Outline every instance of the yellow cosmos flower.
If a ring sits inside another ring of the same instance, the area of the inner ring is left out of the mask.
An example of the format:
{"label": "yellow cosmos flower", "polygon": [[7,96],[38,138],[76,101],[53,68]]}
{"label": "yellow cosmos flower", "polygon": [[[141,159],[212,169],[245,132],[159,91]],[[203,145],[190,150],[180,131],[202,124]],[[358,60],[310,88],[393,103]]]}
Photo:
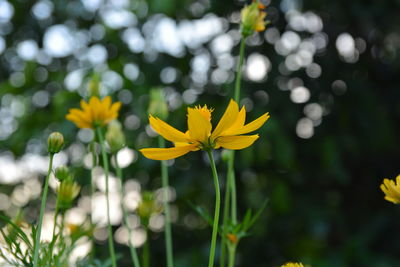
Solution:
{"label": "yellow cosmos flower", "polygon": [[77,127],[82,128],[95,128],[99,126],[103,126],[107,124],[118,117],[118,113],[121,106],[121,102],[112,103],[110,96],[106,96],[102,101],[96,96],[92,96],[88,103],[81,99],[81,109],[74,108],[69,110],[69,114],[65,115],[67,119],[75,123]]}
{"label": "yellow cosmos flower", "polygon": [[149,120],[152,127],[156,132],[166,139],[174,143],[175,147],[169,148],[149,148],[141,149],[140,151],[146,158],[157,160],[167,160],[179,157],[191,151],[211,149],[217,149],[221,147],[228,149],[236,150],[243,149],[253,144],[259,138],[258,134],[252,135],[243,135],[254,131],[260,128],[270,117],[268,113],[264,114],[257,119],[245,125],[246,112],[245,107],[239,108],[238,104],[232,99],[221,119],[212,132],[211,115],[213,110],[208,108],[206,105],[202,107],[198,106],[194,108],[188,108],[187,120],[188,130],[185,134],[171,126],[160,119],[150,115]]}
{"label": "yellow cosmos flower", "polygon": [[386,200],[391,202],[395,204],[399,204],[400,202],[400,176],[399,174],[396,178],[396,182],[392,180],[390,180],[386,178],[384,180],[380,187],[383,192],[384,192]]}
{"label": "yellow cosmos flower", "polygon": [[304,267],[302,263],[298,263],[288,262],[290,263],[285,263],[287,264],[280,266],[283,267]]}

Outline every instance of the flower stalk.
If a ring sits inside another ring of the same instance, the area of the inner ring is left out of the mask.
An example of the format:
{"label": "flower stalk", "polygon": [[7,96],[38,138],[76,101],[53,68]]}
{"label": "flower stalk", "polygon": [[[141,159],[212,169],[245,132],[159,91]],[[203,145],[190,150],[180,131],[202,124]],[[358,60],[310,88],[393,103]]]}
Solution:
{"label": "flower stalk", "polygon": [[213,177],[215,189],[216,196],[215,203],[215,208],[213,224],[212,236],[211,243],[209,261],[208,267],[213,267],[214,265],[215,254],[216,246],[216,242],[217,238],[219,221],[220,205],[220,189],[218,175],[217,170],[215,164],[215,162],[212,151],[210,149],[206,151],[208,155],[210,161]]}
{"label": "flower stalk", "polygon": [[128,242],[130,250],[131,258],[134,265],[134,267],[140,267],[140,264],[136,249],[135,248],[131,240],[132,232],[128,222],[128,214],[126,209],[124,203],[123,199],[125,195],[125,192],[123,184],[123,178],[122,169],[120,168],[116,154],[114,154],[115,164],[116,171],[120,181],[120,187],[121,193],[120,191],[121,197],[121,207],[123,214],[123,221],[128,230],[128,236],[129,234]]}
{"label": "flower stalk", "polygon": [[103,135],[100,127],[96,127],[96,131],[99,141],[101,149],[104,171],[106,182],[106,206],[107,218],[108,240],[110,257],[111,257],[112,266],[115,267],[117,266],[116,261],[114,245],[113,240],[113,235],[110,217],[110,212],[109,191],[109,171],[108,160],[105,148]]}
{"label": "flower stalk", "polygon": [[[165,214],[165,235],[166,255],[167,267],[172,267],[174,266],[173,261],[173,244],[172,240],[171,219],[169,202],[169,186],[168,167],[166,161],[161,161],[161,170],[162,182],[162,186],[164,189],[164,193],[163,206]],[[158,139],[160,148],[164,148],[165,146],[165,141],[160,135]]]}
{"label": "flower stalk", "polygon": [[229,247],[228,251],[229,251],[228,263],[228,267],[234,267],[235,263],[235,261],[236,247],[237,247],[236,244],[234,245],[230,247]]}
{"label": "flower stalk", "polygon": [[56,153],[50,153],[50,157],[48,171],[45,181],[44,189],[42,195],[41,205],[38,224],[35,238],[34,251],[33,265],[34,267],[38,267],[39,257],[40,242],[42,227],[44,212],[46,207],[46,203],[48,192],[49,183],[49,179],[52,169],[54,154]]}
{"label": "flower stalk", "polygon": [[143,247],[142,256],[142,261],[143,267],[149,267],[150,265],[150,248],[149,231],[147,227],[146,228],[146,240]]}

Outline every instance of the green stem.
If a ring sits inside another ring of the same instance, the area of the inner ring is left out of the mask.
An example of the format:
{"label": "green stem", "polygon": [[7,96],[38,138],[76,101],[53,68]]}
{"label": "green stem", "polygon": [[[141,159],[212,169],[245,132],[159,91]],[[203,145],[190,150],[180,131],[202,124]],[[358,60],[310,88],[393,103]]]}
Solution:
{"label": "green stem", "polygon": [[236,245],[234,246],[230,248],[229,248],[228,252],[229,250],[229,262],[228,267],[234,267],[235,263],[235,262],[236,246]]}
{"label": "green stem", "polygon": [[143,267],[149,267],[150,265],[150,241],[149,232],[147,228],[146,229],[146,241],[145,241],[142,253],[142,259]]}
{"label": "green stem", "polygon": [[217,238],[219,221],[220,205],[220,194],[219,181],[214,159],[212,152],[212,150],[207,150],[207,152],[211,165],[214,183],[216,194],[215,207],[214,220],[213,227],[211,244],[210,251],[209,262],[208,267],[212,267],[214,266],[214,262],[216,246],[216,242]]}
{"label": "green stem", "polygon": [[244,60],[245,44],[246,39],[244,36],[241,40],[240,47],[239,62],[237,66],[237,74],[235,82],[234,101],[239,102],[240,98],[241,77],[242,73],[242,69]]}
{"label": "green stem", "polygon": [[[95,149],[95,138],[93,138],[93,140],[90,145],[90,148],[92,156],[92,166],[90,174],[91,175],[90,180],[90,191],[91,209],[92,209],[94,193],[95,193],[94,179],[93,170],[97,164],[97,159]],[[93,263],[95,256],[95,240],[94,235],[91,235],[90,240],[91,238],[92,248],[90,254],[90,262]],[[90,225],[92,228],[94,224],[93,219],[92,212],[90,215]]]}
{"label": "green stem", "polygon": [[109,190],[109,171],[108,160],[104,144],[104,139],[100,128],[98,126],[96,129],[99,140],[99,141],[101,148],[103,162],[104,172],[106,180],[106,201],[107,217],[108,227],[107,225],[108,231],[108,238],[109,252],[111,257],[112,265],[113,267],[117,267],[116,260],[114,246],[113,239],[113,235],[110,217],[110,211]]}
{"label": "green stem", "polygon": [[228,160],[228,171],[227,175],[228,183],[230,187],[231,197],[231,218],[233,225],[236,225],[237,221],[237,204],[235,176],[234,167],[235,151],[231,151],[231,155]]}
{"label": "green stem", "polygon": [[118,163],[117,157],[115,153],[114,157],[115,161],[115,168],[121,184],[120,189],[121,187],[121,193],[120,191],[121,197],[121,207],[123,214],[123,221],[128,230],[128,236],[129,234],[128,242],[131,256],[134,267],[140,267],[140,265],[137,253],[135,248],[132,243],[131,239],[132,233],[131,229],[128,223],[128,216],[127,211],[124,204],[124,200],[125,192],[123,182],[123,178],[122,171]]}
{"label": "green stem", "polygon": [[52,240],[54,239],[55,235],[56,227],[57,223],[57,219],[59,211],[58,206],[58,197],[56,203],[56,208],[54,218],[54,222],[52,234]]}
{"label": "green stem", "polygon": [[[168,167],[166,161],[161,161],[162,186],[164,189],[164,198],[163,203],[165,215],[165,239],[166,251],[167,267],[172,267],[174,266],[173,261],[173,244],[172,239],[171,220],[170,209],[168,201],[169,199],[169,193],[168,195],[169,186]],[[160,148],[164,148],[165,147],[165,143],[164,139],[160,136],[159,137],[159,144]]]}
{"label": "green stem", "polygon": [[49,179],[52,169],[54,154],[55,153],[50,153],[50,158],[48,172],[46,177],[45,180],[44,190],[42,194],[41,207],[39,216],[39,220],[38,224],[35,238],[34,251],[34,260],[33,258],[34,267],[38,267],[40,242],[42,226],[44,213],[46,205],[47,195],[48,195]]}
{"label": "green stem", "polygon": [[[234,157],[235,151],[231,151],[230,157],[229,157],[227,165],[227,180],[225,192],[225,196],[223,226],[224,231],[222,239],[223,243],[221,247],[221,256],[220,267],[225,267],[225,256],[227,247],[226,230],[228,226],[228,222],[231,221],[235,225],[237,222],[237,205],[236,188],[234,168]],[[245,45],[246,37],[242,37],[240,44],[239,61],[237,66],[235,83],[234,94],[234,99],[238,104],[240,100],[241,77],[242,75],[242,69],[244,61]],[[231,208],[229,217],[229,207]]]}
{"label": "green stem", "polygon": [[226,239],[227,233],[227,228],[229,220],[230,202],[230,198],[231,194],[230,191],[231,187],[230,185],[231,179],[227,178],[225,188],[224,206],[223,215],[223,228],[222,239],[221,248],[220,263],[220,267],[225,267],[225,260],[227,248],[227,237]]}

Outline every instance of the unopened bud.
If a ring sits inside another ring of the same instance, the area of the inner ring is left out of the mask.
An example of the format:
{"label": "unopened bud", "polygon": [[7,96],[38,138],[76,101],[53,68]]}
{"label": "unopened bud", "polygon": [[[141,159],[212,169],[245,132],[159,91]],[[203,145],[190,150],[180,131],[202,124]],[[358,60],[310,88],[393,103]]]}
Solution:
{"label": "unopened bud", "polygon": [[250,35],[255,31],[260,32],[264,30],[265,29],[266,21],[265,23],[266,12],[262,10],[265,8],[262,4],[257,1],[253,1],[250,5],[244,7],[241,12],[242,23],[241,24],[241,31],[243,36],[246,37]]}
{"label": "unopened bud", "polygon": [[106,140],[109,145],[112,154],[116,153],[117,152],[125,146],[125,136],[122,130],[122,128],[121,124],[117,121],[112,121],[108,126],[106,136]]}
{"label": "unopened bud", "polygon": [[55,176],[60,182],[64,180],[70,179],[71,178],[71,174],[69,168],[66,166],[59,166],[55,171]]}
{"label": "unopened bud", "polygon": [[148,110],[149,114],[164,120],[167,119],[168,115],[168,107],[167,103],[165,99],[164,92],[162,89],[158,88],[154,89],[150,89],[150,102]]}
{"label": "unopened bud", "polygon": [[96,96],[96,97],[100,98],[100,92],[99,87],[100,89],[100,83],[99,76],[96,74],[95,73],[89,82],[88,86],[89,96],[90,97]]}
{"label": "unopened bud", "polygon": [[156,200],[153,193],[151,192],[144,192],[142,195],[142,199],[139,204],[137,210],[137,212],[141,220],[145,226],[147,226],[149,222],[150,218],[153,214],[159,213],[162,211],[162,207],[160,203]]}
{"label": "unopened bud", "polygon": [[62,134],[58,132],[54,132],[52,133],[51,133],[48,139],[48,152],[52,154],[58,153],[62,148],[64,144],[64,138]]}
{"label": "unopened bud", "polygon": [[70,208],[72,203],[78,195],[80,191],[81,187],[74,181],[72,179],[69,179],[62,181],[57,189],[57,204],[59,209],[64,210],[68,209]]}

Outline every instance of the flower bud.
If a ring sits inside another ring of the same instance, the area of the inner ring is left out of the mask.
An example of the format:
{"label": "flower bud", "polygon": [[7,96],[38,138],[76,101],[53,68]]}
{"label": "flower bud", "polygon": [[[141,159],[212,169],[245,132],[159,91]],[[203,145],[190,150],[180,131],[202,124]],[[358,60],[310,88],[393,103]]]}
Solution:
{"label": "flower bud", "polygon": [[162,207],[160,203],[156,200],[153,193],[151,192],[144,192],[142,196],[142,199],[139,204],[137,210],[137,212],[140,218],[143,225],[147,227],[148,224],[151,216],[156,213],[160,213],[162,211]]}
{"label": "flower bud", "polygon": [[64,180],[70,179],[72,178],[71,175],[69,168],[66,166],[59,166],[55,171],[55,176],[61,183]]}
{"label": "flower bud", "polygon": [[89,82],[88,87],[89,94],[89,98],[94,96],[100,98],[100,89],[99,91],[100,85],[99,76],[96,74],[95,73]]}
{"label": "flower bud", "polygon": [[58,132],[54,132],[52,133],[51,133],[48,139],[48,152],[54,154],[59,152],[62,148],[64,144],[64,138],[62,134]]}
{"label": "flower bud", "polygon": [[78,195],[80,191],[81,187],[74,181],[71,179],[67,179],[62,181],[57,189],[57,205],[60,210],[66,210],[70,208],[72,203]]}
{"label": "flower bud", "polygon": [[263,11],[264,7],[265,8],[262,4],[257,1],[253,1],[250,5],[244,7],[241,12],[242,21],[241,26],[241,31],[243,36],[246,37],[250,35],[255,31],[260,32],[264,30],[265,28],[266,23],[264,20],[266,16],[266,12]]}
{"label": "flower bud", "polygon": [[225,162],[227,162],[229,160],[233,153],[233,151],[231,150],[224,149],[221,154],[221,159]]}
{"label": "flower bud", "polygon": [[148,110],[149,114],[150,114],[164,120],[167,119],[168,115],[168,106],[166,101],[165,98],[163,90],[161,88],[157,88],[155,89],[151,89],[150,92],[150,102]]}
{"label": "flower bud", "polygon": [[109,145],[112,154],[116,153],[125,146],[125,138],[124,133],[123,133],[121,124],[117,121],[112,121],[108,126],[106,136],[106,140]]}

